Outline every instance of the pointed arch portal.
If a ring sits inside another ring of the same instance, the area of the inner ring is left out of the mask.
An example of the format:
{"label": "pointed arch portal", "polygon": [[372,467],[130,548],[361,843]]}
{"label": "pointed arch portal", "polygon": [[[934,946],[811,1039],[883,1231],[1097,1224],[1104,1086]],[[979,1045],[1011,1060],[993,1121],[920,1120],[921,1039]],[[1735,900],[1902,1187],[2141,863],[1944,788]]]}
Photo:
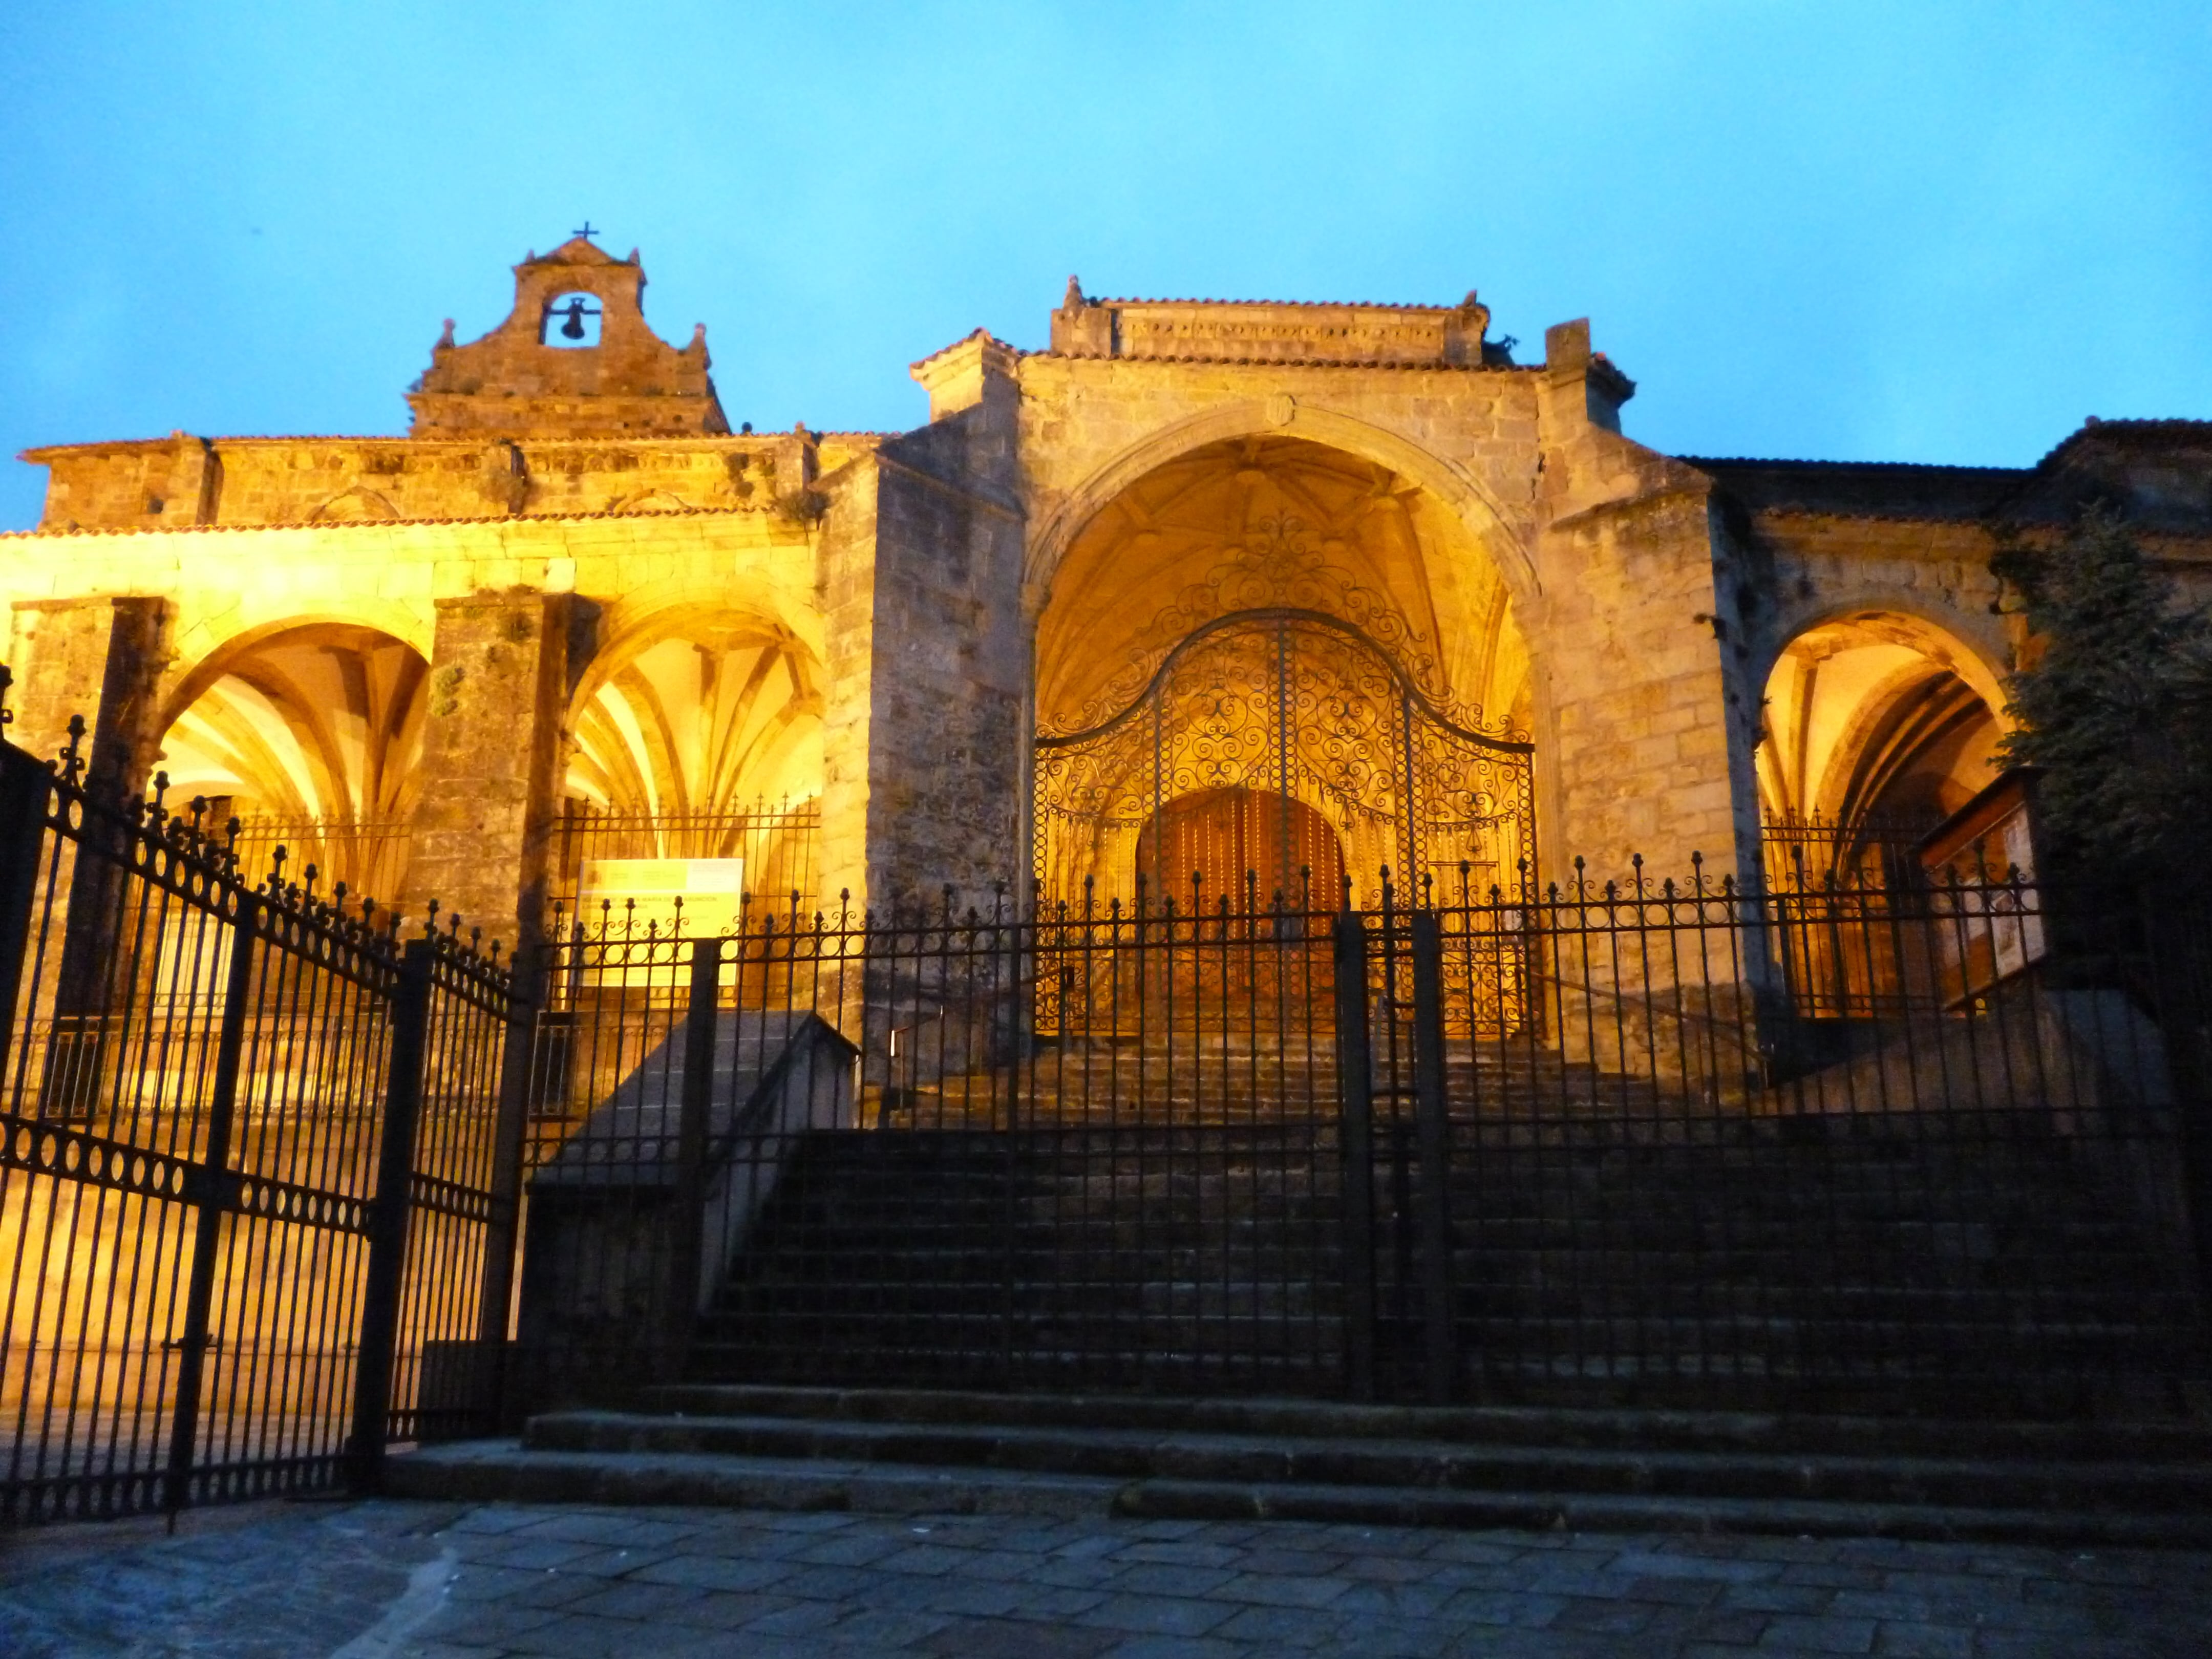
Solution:
{"label": "pointed arch portal", "polygon": [[1354,624],[1316,611],[1267,607],[1231,613],[1200,626],[1172,648],[1134,697],[1101,722],[1039,740],[1036,763],[1036,876],[1048,901],[1176,904],[1229,902],[1243,909],[1246,894],[1226,896],[1207,881],[1239,880],[1259,907],[1333,908],[1344,900],[1330,864],[1344,871],[1359,902],[1377,903],[1386,878],[1418,902],[1414,883],[1514,888],[1534,853],[1532,744],[1462,726],[1424,694],[1390,653]]}
{"label": "pointed arch portal", "polygon": [[1125,481],[1073,536],[1037,624],[1033,874],[1047,902],[1161,905],[1333,910],[1346,900],[1378,904],[1387,881],[1401,902],[1503,887],[1529,878],[1534,854],[1530,657],[1512,614],[1512,590],[1492,552],[1419,483],[1369,458],[1309,439],[1273,432],[1201,442]]}

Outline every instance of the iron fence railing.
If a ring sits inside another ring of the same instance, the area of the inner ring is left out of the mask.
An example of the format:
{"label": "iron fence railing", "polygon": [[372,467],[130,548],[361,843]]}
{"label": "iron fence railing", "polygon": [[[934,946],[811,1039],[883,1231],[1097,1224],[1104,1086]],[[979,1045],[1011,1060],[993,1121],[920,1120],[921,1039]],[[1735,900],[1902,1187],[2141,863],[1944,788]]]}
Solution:
{"label": "iron fence railing", "polygon": [[191,816],[95,798],[75,748],[53,769],[0,743],[0,1521],[115,1514],[343,1482],[370,1489],[390,1444],[485,1431],[549,1404],[622,1400],[655,1379],[1266,1392],[1371,1398],[2046,1413],[2186,1410],[2211,1384],[2203,1292],[2212,1262],[2212,928],[2193,902],[2054,895],[2017,876],[1884,881],[1870,869],[1746,887],[1704,876],[1503,886],[1447,869],[1363,908],[1300,886],[1102,902],[937,901],[869,912],[740,896],[725,927],[684,904],[562,908],[510,972],[448,933],[407,940],[299,862],[257,880]]}
{"label": "iron fence railing", "polygon": [[1443,894],[1364,912],[1170,904],[830,915],[758,915],[715,939],[575,924],[556,942],[532,1065],[532,1230],[519,1328],[544,1398],[583,1397],[638,1372],[637,1331],[657,1331],[655,1376],[1000,1386],[1282,1389],[1413,1398],[1623,1400],[2046,1412],[2176,1407],[2208,1380],[2201,1285],[2206,1165],[2199,1061],[2206,1018],[2197,925],[2106,905],[2052,917],[2024,881],[1755,892],[1692,878]]}
{"label": "iron fence railing", "polygon": [[510,1018],[507,973],[451,935],[408,939],[337,888],[325,896],[313,865],[250,881],[227,839],[153,804],[118,804],[86,787],[80,723],[56,768],[0,742],[0,1522],[116,1515],[337,1483],[373,1486],[387,1442],[488,1424],[491,1395],[425,1388],[439,1346],[506,1327],[506,1279],[486,1271],[514,1227],[514,1180],[499,1184],[500,1054]]}
{"label": "iron fence railing", "polygon": [[341,817],[249,813],[222,827],[222,836],[238,872],[257,882],[273,872],[283,878],[313,864],[325,890],[342,881],[356,895],[396,894],[404,891],[412,844],[411,825],[404,817]]}
{"label": "iron fence railing", "polygon": [[1918,846],[1939,822],[1935,817],[1892,813],[1863,814],[1838,821],[1817,814],[1785,813],[1765,817],[1761,828],[1764,871],[1769,885],[1777,888],[1817,886],[1831,879],[1902,885],[1918,872]]}

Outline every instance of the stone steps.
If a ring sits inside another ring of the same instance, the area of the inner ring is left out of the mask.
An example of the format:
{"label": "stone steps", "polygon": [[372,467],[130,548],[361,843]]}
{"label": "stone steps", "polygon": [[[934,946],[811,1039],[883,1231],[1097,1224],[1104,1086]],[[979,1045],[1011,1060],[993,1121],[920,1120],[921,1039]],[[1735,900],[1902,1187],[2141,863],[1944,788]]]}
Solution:
{"label": "stone steps", "polygon": [[[1986,1146],[1971,1125],[1957,1146],[1832,1122],[1722,1120],[1709,1142],[1623,1143],[1603,1124],[1566,1146],[1464,1146],[1454,1152],[1452,1276],[1462,1390],[1557,1398],[1693,1395],[1698,1379],[1801,1395],[1820,1381],[1948,1399],[1947,1376],[1977,1391],[2017,1370],[2027,1409],[2050,1409],[2075,1373],[2148,1377],[2154,1391],[2204,1370],[2195,1304],[2060,1147],[2032,1135]],[[947,1382],[1263,1387],[1296,1364],[1295,1386],[1326,1393],[1341,1382],[1345,1268],[1334,1131],[1280,1122],[1232,1127],[815,1133],[802,1143],[701,1331],[701,1375],[842,1382],[901,1377]],[[1394,1170],[1386,1154],[1376,1169],[1377,1364],[1388,1388],[1419,1387],[1419,1170]],[[1491,1126],[1459,1124],[1462,1141]]]}
{"label": "stone steps", "polygon": [[2169,1546],[2212,1544],[2212,1433],[2202,1425],[1943,1423],[1737,1413],[1362,1407],[1295,1401],[995,1395],[898,1389],[852,1390],[691,1385],[643,1392],[635,1411],[558,1412],[532,1419],[522,1439],[429,1448],[390,1459],[386,1490],[421,1498],[856,1508],[901,1512],[1106,1513],[1172,1518],[1308,1518],[1370,1524],[1692,1530]]}

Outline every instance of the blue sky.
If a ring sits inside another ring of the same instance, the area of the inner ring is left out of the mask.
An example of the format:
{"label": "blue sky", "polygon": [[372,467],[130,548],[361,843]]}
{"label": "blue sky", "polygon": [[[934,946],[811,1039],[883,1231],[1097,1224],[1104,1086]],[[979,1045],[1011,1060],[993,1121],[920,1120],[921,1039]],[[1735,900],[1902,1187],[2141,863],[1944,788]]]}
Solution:
{"label": "blue sky", "polygon": [[[505,314],[514,262],[590,217],[612,251],[644,250],[649,319],[675,342],[705,321],[725,409],[763,428],[907,428],[925,416],[905,365],[977,325],[1035,347],[1071,270],[1095,294],[1451,302],[1474,286],[1532,356],[1547,324],[1588,313],[1598,344],[1641,383],[1630,434],[1670,452],[2028,464],[2088,415],[2212,416],[2212,10],[2196,3],[1646,0],[1455,4],[667,3],[33,3],[0,9],[0,206],[15,251],[0,277],[0,447],[151,434],[392,432],[445,316],[470,338]],[[36,520],[44,471],[0,459],[0,528]]]}

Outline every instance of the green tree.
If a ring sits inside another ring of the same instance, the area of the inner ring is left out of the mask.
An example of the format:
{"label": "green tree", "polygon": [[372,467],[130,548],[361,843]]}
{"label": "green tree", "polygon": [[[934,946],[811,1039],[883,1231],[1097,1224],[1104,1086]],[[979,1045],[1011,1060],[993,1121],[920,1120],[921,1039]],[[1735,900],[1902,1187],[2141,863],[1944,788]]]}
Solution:
{"label": "green tree", "polygon": [[2193,872],[2212,844],[2212,636],[2202,611],[2178,605],[2171,584],[2153,571],[2118,512],[2092,506],[2064,538],[2047,548],[2015,544],[1992,558],[1991,570],[2021,595],[2029,628],[2044,646],[2039,659],[2008,680],[2009,709],[2019,724],[1999,750],[2005,763],[2037,767],[2042,874],[2072,883],[2137,884]]}

